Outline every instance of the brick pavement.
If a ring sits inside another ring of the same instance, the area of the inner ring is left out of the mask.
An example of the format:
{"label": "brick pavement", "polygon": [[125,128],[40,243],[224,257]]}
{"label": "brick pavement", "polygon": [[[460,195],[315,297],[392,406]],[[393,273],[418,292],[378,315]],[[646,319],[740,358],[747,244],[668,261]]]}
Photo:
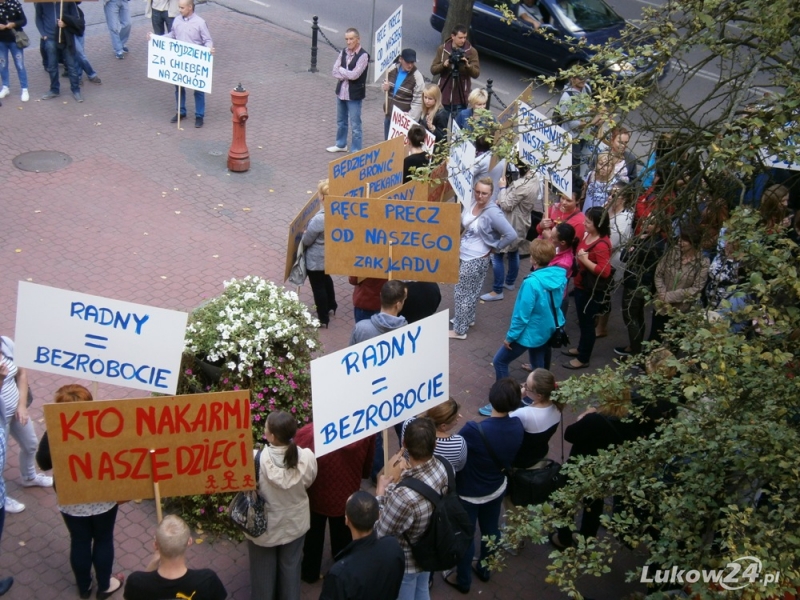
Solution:
{"label": "brick pavement", "polygon": [[[3,236],[0,245],[0,331],[13,332],[17,282],[24,280],[178,310],[190,310],[220,291],[222,280],[254,273],[280,282],[283,271],[286,227],[326,173],[330,155],[323,150],[333,142],[335,123],[333,83],[327,72],[335,54],[328,47],[320,47],[320,74],[307,73],[310,39],[211,3],[197,9],[208,22],[217,49],[213,95],[208,99],[205,128],[179,131],[167,122],[173,113],[173,88],[146,78],[146,37],[150,22],[135,17],[129,54],[123,62],[113,58],[104,24],[87,27],[87,52],[104,83],[100,86],[84,84],[84,104],[74,102],[63,79],[61,99],[37,101],[48,88],[47,74],[40,68],[35,27],[28,26],[33,50],[26,53],[32,101],[21,104],[14,72],[11,93],[0,109],[0,176],[3,182]],[[51,490],[20,488],[16,442],[9,442],[8,493],[28,505],[26,512],[7,516],[0,557],[0,575],[13,574],[16,581],[8,599],[76,596],[68,559],[68,537]],[[464,406],[464,418],[474,418],[494,378],[490,360],[506,328],[515,293],[503,302],[479,306],[477,324],[466,341],[451,341],[451,392]],[[489,598],[562,597],[544,582],[547,548],[528,545],[519,557],[509,559],[509,569],[486,584],[476,581],[473,593]],[[129,572],[144,565],[149,555],[155,518],[152,502],[122,505],[116,528],[116,571]],[[219,572],[233,599],[249,598],[246,547],[225,541],[197,545],[189,552],[193,565],[210,565]],[[240,82],[250,91],[248,134],[252,170],[244,175],[227,173],[226,159],[231,133],[228,91]],[[50,175],[15,170],[11,158],[31,150],[59,150],[73,157],[71,166]],[[345,277],[334,278],[342,309],[320,336],[327,351],[345,346],[353,323],[347,300],[351,292]],[[40,433],[44,428],[41,406],[66,379],[34,371],[29,373],[36,400],[32,413]],[[378,91],[370,87],[364,107],[365,146],[381,140],[382,116]],[[586,585],[594,598],[617,598],[631,586],[624,584],[623,568],[616,568],[598,584]],[[141,392],[101,384],[99,398],[138,397]],[[616,338],[599,340],[593,367],[607,363]],[[457,594],[437,580],[433,598],[452,598]],[[443,286],[443,308],[452,309],[452,286]],[[303,585],[303,598],[316,598],[320,587]],[[300,289],[301,299],[312,305],[310,287]],[[553,368],[559,379],[568,376],[560,367]],[[572,313],[569,330],[578,339]],[[513,376],[525,377],[517,364]],[[31,22],[34,8],[25,5]],[[611,326],[620,326],[616,313]]]}

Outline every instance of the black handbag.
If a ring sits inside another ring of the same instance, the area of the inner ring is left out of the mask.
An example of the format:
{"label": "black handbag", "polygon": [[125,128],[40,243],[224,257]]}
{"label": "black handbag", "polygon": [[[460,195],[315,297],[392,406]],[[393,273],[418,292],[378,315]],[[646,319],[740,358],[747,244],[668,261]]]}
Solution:
{"label": "black handbag", "polygon": [[548,341],[547,345],[552,348],[558,348],[570,346],[570,340],[563,326],[558,326],[557,314],[553,300],[552,293],[548,293],[553,318],[555,325],[555,329]]}
{"label": "black handbag", "polygon": [[[545,459],[537,463],[536,468],[526,469],[505,468],[500,462],[488,441],[482,429],[481,424],[478,424],[478,430],[489,453],[494,462],[508,478],[508,485],[507,494],[514,506],[524,506],[541,504],[547,501],[552,493],[558,489],[565,483],[566,479],[560,472],[561,464],[550,459]],[[563,461],[563,416],[561,425],[562,431],[562,463]]]}
{"label": "black handbag", "polygon": [[267,531],[267,517],[265,511],[265,503],[258,490],[258,484],[260,476],[260,459],[263,449],[262,447],[257,453],[255,460],[256,490],[239,491],[234,497],[227,510],[228,515],[235,525],[252,537],[259,537]]}

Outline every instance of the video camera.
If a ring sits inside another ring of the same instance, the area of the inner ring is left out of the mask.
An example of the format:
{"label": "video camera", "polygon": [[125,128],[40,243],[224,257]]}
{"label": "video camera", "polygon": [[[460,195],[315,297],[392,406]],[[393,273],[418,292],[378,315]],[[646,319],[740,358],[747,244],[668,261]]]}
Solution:
{"label": "video camera", "polygon": [[465,56],[465,52],[463,48],[457,48],[453,47],[451,52],[449,61],[450,63],[450,67],[454,75],[457,76],[459,67]]}

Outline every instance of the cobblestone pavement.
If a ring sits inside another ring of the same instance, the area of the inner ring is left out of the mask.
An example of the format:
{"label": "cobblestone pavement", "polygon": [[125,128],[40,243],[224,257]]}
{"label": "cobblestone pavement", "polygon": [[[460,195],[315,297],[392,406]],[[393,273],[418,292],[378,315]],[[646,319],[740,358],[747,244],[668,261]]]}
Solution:
{"label": "cobblestone pavement", "polygon": [[[32,5],[25,4],[32,43],[26,54],[31,102],[21,103],[15,72],[11,73],[12,93],[0,109],[0,167],[4,234],[0,243],[0,332],[14,332],[17,282],[23,280],[187,312],[221,291],[222,280],[254,273],[280,282],[283,271],[287,226],[326,172],[330,155],[323,150],[334,142],[335,116],[333,82],[328,73],[335,54],[327,47],[320,47],[320,74],[308,74],[310,39],[213,4],[199,6],[198,13],[207,20],[216,46],[214,93],[209,97],[204,128],[179,130],[168,122],[174,111],[173,87],[146,78],[146,37],[150,23],[142,17],[135,17],[129,55],[120,62],[111,52],[105,24],[87,27],[86,45],[90,60],[102,78],[102,85],[83,84],[84,104],[74,102],[64,79],[60,99],[38,101],[49,86],[39,60]],[[9,599],[78,597],[68,560],[68,536],[51,489],[20,487],[16,443],[10,441],[6,477],[8,493],[28,506],[24,513],[7,515],[0,557],[0,574],[16,577]],[[515,296],[514,291],[502,302],[479,306],[477,323],[465,341],[451,341],[451,392],[464,406],[464,418],[476,418],[494,376],[489,362],[505,331]],[[471,594],[486,598],[563,597],[554,587],[544,584],[547,547],[529,545],[487,584],[476,581]],[[155,517],[152,501],[122,505],[116,528],[116,573],[142,568],[150,554]],[[249,598],[246,547],[226,541],[206,542],[189,550],[192,565],[214,567],[234,599]],[[252,160],[248,174],[228,173],[225,159],[232,136],[228,91],[241,82],[250,93],[247,138]],[[342,309],[320,336],[328,352],[346,345],[354,320],[347,300],[352,292],[345,278],[334,278]],[[58,150],[71,156],[73,163],[56,173],[32,173],[15,169],[12,158],[33,150]],[[624,570],[636,562],[630,556],[601,580],[586,582],[586,594],[595,598],[618,598],[632,587],[624,582]],[[38,432],[45,430],[41,407],[67,379],[31,370],[30,379],[36,399],[32,411]],[[380,141],[383,123],[378,88],[370,88],[364,106],[365,146]],[[142,392],[100,384],[98,398],[138,397]],[[593,367],[609,362],[614,336],[598,341]],[[437,578],[432,597],[448,598],[456,595]],[[442,286],[444,309],[452,309],[452,285]],[[303,598],[317,598],[321,586],[303,584]],[[301,299],[312,305],[310,287],[300,289]],[[574,311],[570,316],[570,333],[577,339]],[[568,376],[558,365],[554,370],[559,379]],[[517,361],[513,376],[524,378]],[[619,316],[615,315],[611,326],[619,328]]]}

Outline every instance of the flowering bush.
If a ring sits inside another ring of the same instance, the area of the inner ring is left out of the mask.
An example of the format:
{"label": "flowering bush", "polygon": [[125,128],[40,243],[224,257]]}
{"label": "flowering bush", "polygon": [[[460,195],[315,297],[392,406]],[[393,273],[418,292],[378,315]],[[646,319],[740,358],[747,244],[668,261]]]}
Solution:
{"label": "flowering bush", "polygon": [[[254,442],[263,444],[266,416],[274,410],[284,410],[295,415],[299,425],[311,419],[311,386],[309,365],[314,351],[318,346],[317,319],[311,315],[296,294],[259,277],[249,276],[224,282],[224,293],[192,312],[186,331],[185,349],[178,388],[179,394],[251,389],[252,430]],[[241,537],[224,514],[233,494],[212,494],[172,498],[170,502],[186,520],[211,533],[227,533],[235,537]]]}

